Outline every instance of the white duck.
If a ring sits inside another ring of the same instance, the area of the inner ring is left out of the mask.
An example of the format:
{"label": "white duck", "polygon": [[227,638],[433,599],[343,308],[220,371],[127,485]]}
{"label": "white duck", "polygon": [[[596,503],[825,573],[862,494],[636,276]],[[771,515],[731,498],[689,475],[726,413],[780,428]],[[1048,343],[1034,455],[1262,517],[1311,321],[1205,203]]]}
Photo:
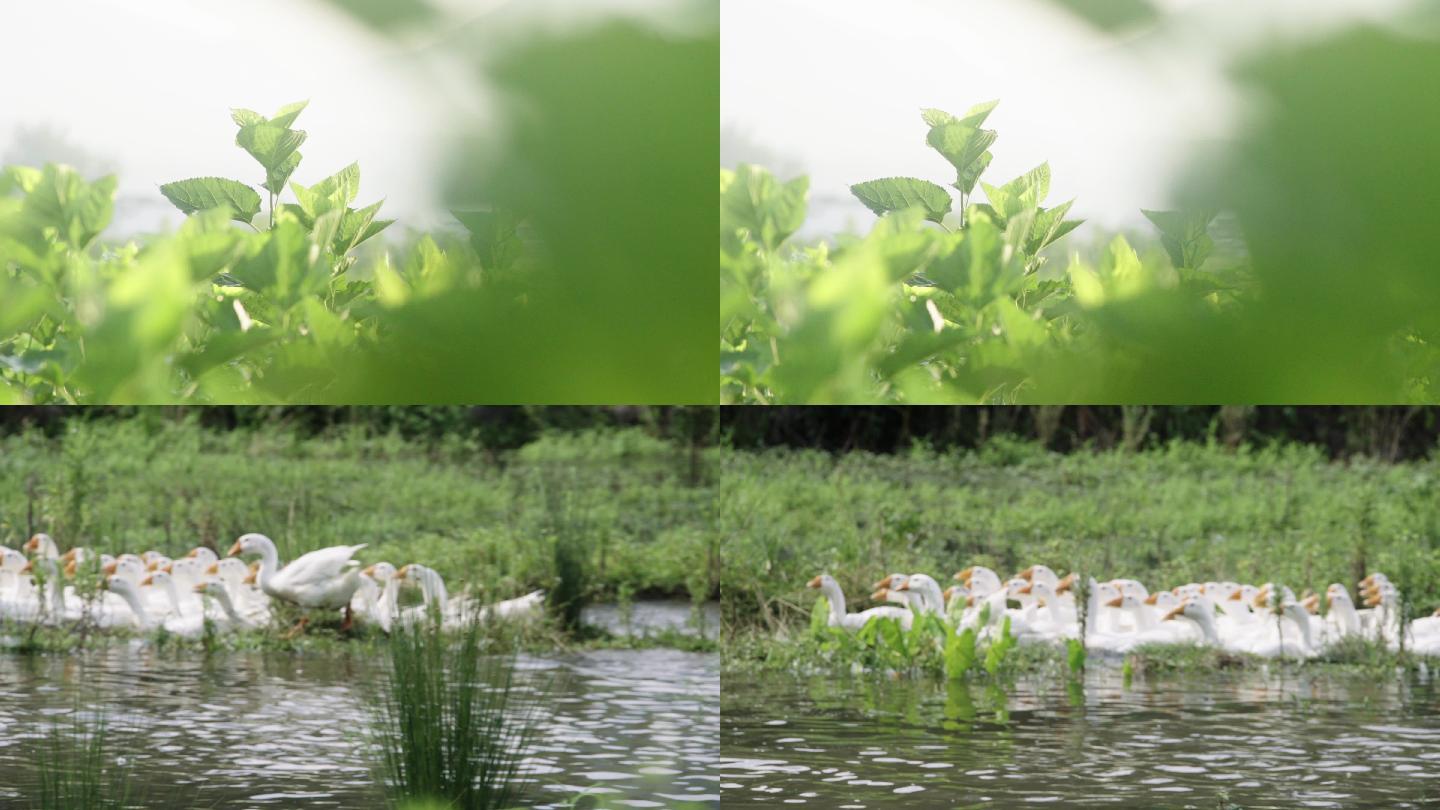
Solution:
{"label": "white duck", "polygon": [[907,631],[913,622],[913,613],[907,609],[889,605],[872,608],[856,613],[847,613],[845,598],[837,582],[829,574],[823,574],[813,578],[806,587],[819,590],[826,598],[829,605],[829,625],[833,627],[841,627],[848,630],[858,630],[873,618],[887,617],[897,619]]}
{"label": "white duck", "polygon": [[238,538],[227,555],[233,557],[249,553],[261,555],[260,566],[257,580],[261,590],[271,597],[308,608],[345,609],[345,620],[341,630],[348,630],[354,621],[350,602],[360,583],[360,563],[352,558],[356,552],[364,548],[366,544],[330,547],[307,553],[281,568],[274,541],[262,534],[248,533]]}
{"label": "white duck", "polygon": [[544,591],[536,590],[524,596],[485,606],[477,606],[472,598],[465,596],[450,600],[443,578],[431,568],[420,564],[408,564],[400,568],[393,579],[400,580],[414,580],[420,585],[424,602],[421,611],[436,610],[447,627],[458,627],[473,621],[485,622],[494,619],[506,620],[523,618],[533,614],[543,606]]}

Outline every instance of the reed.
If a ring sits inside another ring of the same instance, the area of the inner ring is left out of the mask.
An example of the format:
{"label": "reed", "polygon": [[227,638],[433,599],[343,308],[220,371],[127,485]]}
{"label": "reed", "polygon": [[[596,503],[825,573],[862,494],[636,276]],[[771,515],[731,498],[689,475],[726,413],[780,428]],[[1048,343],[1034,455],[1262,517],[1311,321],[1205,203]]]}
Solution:
{"label": "reed", "polygon": [[36,810],[116,810],[131,806],[131,776],[129,768],[113,749],[108,719],[78,706],[69,715],[53,722],[43,738],[36,761],[39,783],[30,806]]}
{"label": "reed", "polygon": [[540,693],[524,690],[516,683],[514,655],[485,654],[483,623],[472,622],[456,638],[431,624],[397,628],[388,647],[389,666],[382,677],[374,702],[374,736],[380,778],[393,807],[438,804],[457,810],[485,810],[520,806],[528,786],[518,776],[544,718]]}

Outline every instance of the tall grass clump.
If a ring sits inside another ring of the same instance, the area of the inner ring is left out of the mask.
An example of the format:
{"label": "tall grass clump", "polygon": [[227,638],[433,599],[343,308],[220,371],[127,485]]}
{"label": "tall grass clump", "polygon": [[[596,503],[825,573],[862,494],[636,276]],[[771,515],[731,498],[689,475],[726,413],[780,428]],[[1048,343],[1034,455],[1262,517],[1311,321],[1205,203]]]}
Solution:
{"label": "tall grass clump", "polygon": [[519,690],[514,682],[514,656],[482,654],[483,624],[471,621],[458,637],[448,636],[434,623],[401,627],[392,635],[388,650],[389,666],[382,678],[374,705],[374,735],[382,783],[394,807],[439,805],[456,810],[486,810],[519,806],[527,788],[517,777],[543,719],[540,700]]}
{"label": "tall grass clump", "polygon": [[79,705],[65,719],[57,719],[49,728],[42,742],[36,760],[39,782],[31,807],[35,810],[117,810],[131,806],[130,770],[113,750],[109,724],[103,715],[89,716]]}

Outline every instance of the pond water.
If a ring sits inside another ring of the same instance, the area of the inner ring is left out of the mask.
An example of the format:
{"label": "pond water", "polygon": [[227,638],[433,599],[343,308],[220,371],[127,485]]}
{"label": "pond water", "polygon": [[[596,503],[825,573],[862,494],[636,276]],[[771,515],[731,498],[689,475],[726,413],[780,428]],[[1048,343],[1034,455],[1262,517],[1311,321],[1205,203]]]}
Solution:
{"label": "pond water", "polygon": [[1127,688],[1116,667],[1092,668],[1083,683],[1068,687],[1063,678],[1021,680],[1007,690],[923,680],[893,680],[874,673],[724,678],[720,769],[724,807],[798,805],[831,808],[886,808],[1029,807],[1039,803],[1180,808],[1440,807],[1440,688],[1433,673],[1383,674],[1371,677],[1222,672],[1135,679]]}
{"label": "pond water", "polygon": [[[0,807],[13,806],[34,782],[37,738],[79,699],[102,705],[111,725],[116,751],[128,759],[140,805],[159,808],[328,807],[358,808],[383,806],[363,740],[370,721],[364,699],[376,662],[361,654],[221,653],[207,656],[195,651],[158,650],[152,645],[133,641],[82,654],[27,657],[0,653],[0,781]],[[521,683],[547,683],[552,691],[545,704],[550,715],[524,771],[534,787],[528,802],[538,808],[562,808],[585,792],[596,796],[601,807],[718,808],[719,656],[667,650],[606,650],[550,657],[522,657]]]}

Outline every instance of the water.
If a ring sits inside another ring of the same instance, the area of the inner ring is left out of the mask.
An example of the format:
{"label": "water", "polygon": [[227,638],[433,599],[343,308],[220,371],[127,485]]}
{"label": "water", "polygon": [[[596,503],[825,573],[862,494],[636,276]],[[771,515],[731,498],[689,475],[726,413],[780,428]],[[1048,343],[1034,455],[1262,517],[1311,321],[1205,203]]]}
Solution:
{"label": "water", "polygon": [[724,807],[800,805],[828,808],[1030,807],[1035,805],[1230,808],[1360,807],[1440,807],[1440,686],[1428,675],[1278,677],[1257,673],[1214,672],[1134,681],[1127,689],[1114,667],[1090,671],[1084,685],[1067,688],[1063,678],[1023,680],[1006,690],[920,680],[893,680],[874,674],[726,678],[722,688],[721,776]]}
{"label": "water", "polygon": [[[0,654],[0,778],[0,807],[10,807],[33,784],[36,741],[56,715],[69,711],[78,697],[104,706],[117,750],[133,765],[133,778],[144,807],[382,807],[363,738],[370,722],[363,698],[378,661],[364,654],[221,653],[207,657],[196,651],[161,651],[136,641],[78,655],[28,657]],[[605,807],[718,808],[719,656],[666,650],[607,650],[560,656],[520,658],[522,683],[553,683],[554,693],[545,703],[551,715],[524,770],[536,789],[528,800],[538,808],[559,808],[588,791]]]}

